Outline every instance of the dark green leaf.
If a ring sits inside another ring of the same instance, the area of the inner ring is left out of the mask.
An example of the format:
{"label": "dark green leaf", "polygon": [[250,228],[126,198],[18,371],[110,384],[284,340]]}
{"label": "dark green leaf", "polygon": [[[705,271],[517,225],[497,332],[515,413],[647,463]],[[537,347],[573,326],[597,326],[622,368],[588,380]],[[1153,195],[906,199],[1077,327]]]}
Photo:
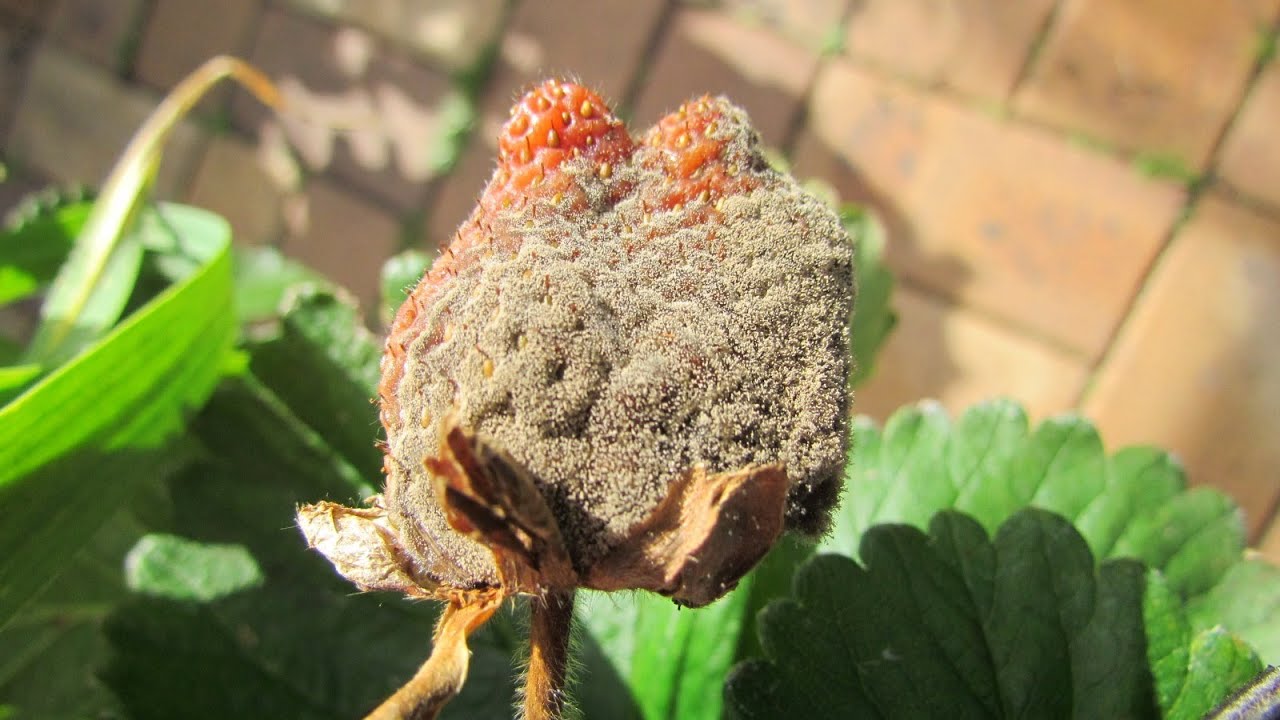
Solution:
{"label": "dark green leaf", "polygon": [[725,692],[732,713],[744,718],[809,717],[1155,717],[1150,678],[1146,671],[1142,616],[1143,569],[1134,562],[1115,561],[1096,568],[1086,543],[1065,520],[1044,511],[1026,510],[1010,518],[990,542],[979,523],[958,514],[943,513],[932,521],[929,536],[907,526],[879,527],[865,534],[861,549],[864,568],[842,556],[818,556],[804,565],[795,578],[794,598],[770,604],[759,622],[767,660],[750,661],[734,670]]}
{"label": "dark green leaf", "polygon": [[[364,478],[251,374],[222,386],[192,426],[207,450],[205,461],[188,469],[172,486],[175,532],[202,543],[236,543],[248,549],[263,575],[263,585],[205,602],[152,598],[131,602],[112,614],[108,627],[112,654],[103,675],[132,718],[314,717],[345,718],[362,716],[409,678],[430,652],[430,639],[437,610],[436,603],[413,603],[385,595],[358,595],[319,554],[309,550],[293,523],[296,504],[326,497],[348,503],[368,489]],[[473,639],[470,679],[462,695],[449,706],[445,717],[509,718],[516,671],[511,660],[515,633],[509,613],[502,613]]]}
{"label": "dark green leaf", "polygon": [[373,444],[379,433],[376,407],[372,402],[378,381],[381,346],[360,321],[359,311],[353,304],[328,291],[299,288],[285,316],[279,337],[252,347],[251,370],[286,404],[297,417],[315,430],[324,441],[341,454],[367,479],[372,480],[380,475],[382,454]]}
{"label": "dark green leaf", "polygon": [[1177,592],[1187,597],[1207,591],[1240,557],[1245,537],[1238,512],[1223,494],[1205,488],[1186,492],[1183,471],[1166,453],[1135,447],[1108,457],[1093,426],[1081,417],[1065,416],[1046,421],[1031,433],[1024,410],[1007,400],[977,404],[953,423],[936,402],[900,409],[881,430],[865,418],[855,421],[853,451],[846,478],[847,493],[823,550],[852,554],[864,531],[875,523],[904,522],[921,528],[934,511],[953,508],[972,515],[990,532],[1021,507],[1033,506],[1059,513],[1076,523],[1096,557],[1134,557],[1163,571]]}
{"label": "dark green leaf", "polygon": [[127,550],[145,530],[140,514],[159,497],[160,484],[152,481],[129,509],[118,512],[73,559],[67,569],[0,632],[0,697],[14,709],[14,717],[40,719],[105,717],[115,704],[106,688],[95,677],[96,667],[107,647],[100,631],[101,622],[114,605],[128,595],[123,583],[122,560]]}
{"label": "dark green leaf", "polygon": [[217,382],[235,332],[231,310],[229,231],[224,221],[203,211],[168,205],[162,211],[200,253],[204,263],[196,273],[165,291],[81,354],[0,409],[0,490],[0,609],[0,626],[59,572],[73,555],[137,489],[140,478],[166,473],[184,458],[171,450],[190,412],[201,405]]}
{"label": "dark green leaf", "polygon": [[38,197],[27,207],[20,210],[15,221],[0,234],[0,304],[6,304],[29,296],[50,283],[65,260],[79,231],[88,215],[92,203],[82,199],[81,192],[73,196],[46,200]]}

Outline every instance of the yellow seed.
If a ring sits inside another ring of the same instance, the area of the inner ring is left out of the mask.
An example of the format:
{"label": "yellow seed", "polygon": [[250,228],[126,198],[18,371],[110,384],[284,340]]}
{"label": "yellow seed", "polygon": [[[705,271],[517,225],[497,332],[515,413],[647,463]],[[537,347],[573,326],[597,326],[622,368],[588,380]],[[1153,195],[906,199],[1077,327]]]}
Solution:
{"label": "yellow seed", "polygon": [[528,337],[522,334],[519,337],[517,341],[517,349],[524,349],[528,344]]}
{"label": "yellow seed", "polygon": [[700,202],[705,203],[709,200],[710,194],[708,189],[704,189],[698,194],[698,199]]}
{"label": "yellow seed", "polygon": [[443,329],[442,334],[442,342],[446,342],[450,341],[453,336],[454,332],[454,328],[452,323],[446,323]]}
{"label": "yellow seed", "polygon": [[534,103],[535,109],[539,112],[545,112],[550,109],[551,103],[545,96],[538,95],[535,99]]}
{"label": "yellow seed", "polygon": [[561,116],[562,122],[567,126],[571,124],[572,120],[571,114],[567,111],[562,111]]}
{"label": "yellow seed", "polygon": [[587,146],[593,146],[596,142],[596,138],[593,136],[587,136],[584,141]]}
{"label": "yellow seed", "polygon": [[556,193],[552,199],[553,204],[559,205],[564,199],[562,193]]}
{"label": "yellow seed", "polygon": [[520,115],[512,120],[510,127],[513,134],[522,135],[528,130],[528,117],[524,115]]}
{"label": "yellow seed", "polygon": [[429,427],[433,419],[432,413],[429,408],[424,408],[420,421],[420,426],[425,429],[425,428]]}
{"label": "yellow seed", "polygon": [[494,372],[494,362],[489,358],[485,358],[482,363],[482,373],[485,378],[491,378]]}
{"label": "yellow seed", "polygon": [[677,148],[683,148],[687,147],[691,143],[690,138],[687,133],[683,133],[679,136],[678,136],[675,143]]}
{"label": "yellow seed", "polygon": [[529,163],[531,159],[531,154],[529,149],[527,146],[520,149],[519,156],[519,162],[522,164]]}
{"label": "yellow seed", "polygon": [[610,179],[612,172],[612,168],[610,163],[606,162],[602,162],[599,167],[599,176],[603,179]]}
{"label": "yellow seed", "polygon": [[554,129],[550,129],[547,134],[546,142],[549,147],[556,148],[560,147],[560,139],[558,134]]}
{"label": "yellow seed", "polygon": [[584,100],[578,110],[583,118],[590,118],[594,115],[595,109],[592,103],[588,100]]}

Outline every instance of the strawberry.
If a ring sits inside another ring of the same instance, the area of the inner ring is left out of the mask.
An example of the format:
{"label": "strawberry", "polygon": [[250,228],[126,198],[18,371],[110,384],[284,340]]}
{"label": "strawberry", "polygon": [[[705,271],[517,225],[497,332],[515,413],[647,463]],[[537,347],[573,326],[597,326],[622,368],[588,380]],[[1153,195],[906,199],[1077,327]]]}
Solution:
{"label": "strawberry", "polygon": [[[378,390],[385,443],[386,492],[360,510],[323,503],[300,509],[299,522],[310,542],[361,588],[392,590],[450,601],[440,633],[455,640],[436,652],[453,657],[458,642],[506,596],[519,593],[542,596],[531,607],[534,646],[525,703],[558,702],[574,588],[649,589],[689,605],[704,605],[723,595],[767,552],[784,528],[821,533],[838,494],[847,444],[848,323],[853,300],[852,247],[833,211],[765,162],[746,114],[723,98],[706,96],[684,104],[635,142],[599,96],[575,83],[547,81],[520,99],[501,133],[497,166],[479,202],[397,313],[388,334]],[[462,676],[439,681],[454,693]]]}

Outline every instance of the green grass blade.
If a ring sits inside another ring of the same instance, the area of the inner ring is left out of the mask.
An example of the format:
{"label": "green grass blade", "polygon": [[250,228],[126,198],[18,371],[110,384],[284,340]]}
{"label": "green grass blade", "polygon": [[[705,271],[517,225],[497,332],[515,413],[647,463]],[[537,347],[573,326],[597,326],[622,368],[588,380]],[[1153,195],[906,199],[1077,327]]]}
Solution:
{"label": "green grass blade", "polygon": [[94,344],[0,410],[0,515],[6,519],[0,526],[0,626],[61,571],[73,555],[132,493],[138,476],[169,471],[177,460],[172,448],[189,414],[202,405],[219,378],[236,333],[232,299],[229,227],[219,217],[193,208],[167,206],[159,210],[182,237],[185,249],[203,262],[194,273],[165,290]]}

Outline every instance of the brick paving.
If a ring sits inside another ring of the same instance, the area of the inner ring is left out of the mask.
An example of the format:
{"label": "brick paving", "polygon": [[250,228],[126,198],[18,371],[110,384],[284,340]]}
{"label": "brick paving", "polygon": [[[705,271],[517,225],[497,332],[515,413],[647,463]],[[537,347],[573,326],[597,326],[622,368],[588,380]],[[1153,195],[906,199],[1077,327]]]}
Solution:
{"label": "brick paving", "polygon": [[242,243],[273,244],[331,274],[371,307],[381,261],[407,244],[433,250],[466,215],[492,167],[495,134],[514,95],[547,73],[568,74],[598,87],[635,123],[645,125],[692,94],[724,92],[748,108],[769,144],[790,155],[798,175],[825,178],[846,198],[872,206],[888,228],[888,259],[900,281],[893,303],[901,318],[875,375],[856,400],[859,410],[882,419],[903,403],[934,396],[955,413],[986,396],[1007,395],[1023,401],[1035,419],[1078,408],[1096,420],[1110,446],[1154,442],[1177,452],[1195,483],[1218,485],[1242,502],[1253,542],[1280,562],[1280,450],[1280,132],[1280,63],[1272,59],[1280,24],[1280,0],[972,0],[601,0],[230,0],[216,5],[192,0],[0,0],[0,137],[8,182],[0,185],[0,209],[8,209],[24,191],[47,182],[98,182],[137,124],[166,88],[209,54],[228,51],[248,57],[277,79],[292,103],[284,117],[271,116],[238,90],[224,90],[202,104],[170,149],[160,183],[162,192],[227,215]]}

